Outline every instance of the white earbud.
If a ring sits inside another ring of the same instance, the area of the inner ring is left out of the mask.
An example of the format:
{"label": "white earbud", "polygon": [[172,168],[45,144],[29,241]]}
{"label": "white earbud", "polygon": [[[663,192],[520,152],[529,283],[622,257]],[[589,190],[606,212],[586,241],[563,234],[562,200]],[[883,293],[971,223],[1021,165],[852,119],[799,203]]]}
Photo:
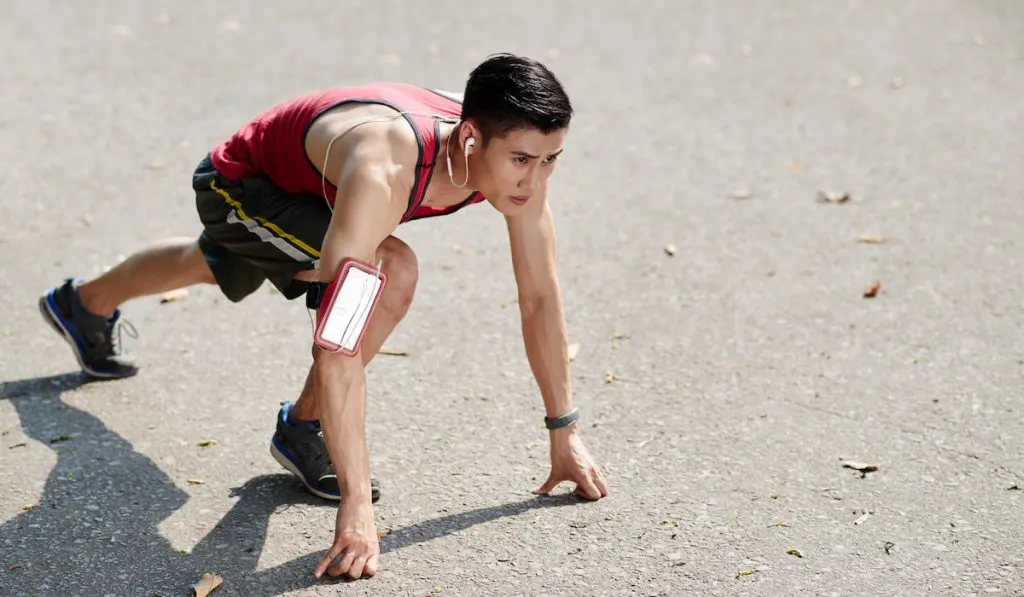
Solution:
{"label": "white earbud", "polygon": [[469,137],[466,141],[465,148],[465,152],[467,155],[470,153],[471,149],[475,144],[475,138],[473,137]]}

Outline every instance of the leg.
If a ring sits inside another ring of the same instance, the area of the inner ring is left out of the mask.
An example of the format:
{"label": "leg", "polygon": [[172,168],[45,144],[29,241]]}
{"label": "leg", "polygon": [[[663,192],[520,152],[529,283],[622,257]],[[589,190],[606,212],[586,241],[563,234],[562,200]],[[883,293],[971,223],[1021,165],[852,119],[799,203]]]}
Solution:
{"label": "leg", "polygon": [[77,290],[83,304],[90,312],[106,317],[111,317],[119,305],[132,299],[202,283],[211,284],[215,283],[212,272],[206,262],[195,238],[170,238],[155,242],[135,253],[101,276],[80,285]]}
{"label": "leg", "polygon": [[[311,366],[298,401],[293,405],[285,403],[279,413],[276,433],[271,445],[271,453],[280,464],[297,475],[313,494],[332,500],[340,499],[335,473],[319,432],[319,414],[316,394],[314,390],[314,372]],[[361,344],[360,351],[364,365],[368,365],[411,306],[418,278],[418,263],[415,255],[409,246],[393,236],[385,240],[377,252],[377,257],[382,260],[389,280]],[[371,501],[376,502],[381,495],[377,479],[371,478]],[[316,272],[304,272],[299,278],[311,280]],[[308,449],[299,448],[304,444],[312,447]]]}
{"label": "leg", "polygon": [[39,307],[44,318],[71,346],[82,369],[92,377],[119,378],[137,374],[138,366],[120,350],[120,332],[126,328],[131,336],[135,334],[134,327],[120,319],[119,305],[131,299],[201,283],[217,283],[231,301],[238,301],[257,289],[266,278],[258,264],[249,261],[246,257],[260,258],[266,250],[257,233],[242,213],[245,188],[240,182],[223,180],[207,159],[203,159],[192,178],[198,212],[205,229],[199,238],[172,238],[158,241],[142,249],[103,275],[79,285],[77,280],[67,279],[64,284],[50,290],[39,299]]}
{"label": "leg", "polygon": [[134,335],[134,328],[126,322],[120,322],[119,305],[130,299],[205,282],[213,282],[213,277],[193,238],[172,238],[156,242],[142,249],[104,274],[92,280],[78,284],[76,280],[69,278],[61,285],[48,291],[39,300],[40,310],[45,320],[69,343],[83,371],[96,378],[122,378],[137,374],[138,367],[134,360],[123,354],[120,345],[120,336],[123,325]]}

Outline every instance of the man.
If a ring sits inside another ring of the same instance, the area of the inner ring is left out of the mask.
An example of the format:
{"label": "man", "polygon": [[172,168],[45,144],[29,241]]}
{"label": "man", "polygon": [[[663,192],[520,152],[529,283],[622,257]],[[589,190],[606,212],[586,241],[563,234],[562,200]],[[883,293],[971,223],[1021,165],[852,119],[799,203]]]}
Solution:
{"label": "man", "polygon": [[[120,350],[120,305],[131,299],[201,283],[216,284],[230,301],[239,302],[268,280],[289,300],[306,295],[307,304],[318,310],[311,368],[299,399],[280,408],[271,454],[318,496],[339,501],[334,542],[315,570],[315,575],[373,576],[380,551],[371,508],[378,494],[370,475],[365,436],[365,368],[410,307],[417,281],[417,259],[411,248],[393,234],[402,222],[452,213],[485,200],[505,217],[517,285],[526,353],[543,399],[550,436],[551,472],[535,493],[548,493],[561,481],[575,482],[577,494],[592,500],[608,495],[606,483],[575,429],[563,311],[555,267],[555,235],[546,192],[574,110],[558,79],[542,63],[502,53],[488,58],[471,72],[462,97],[396,82],[335,88],[299,97],[270,108],[215,148],[200,163],[192,179],[203,229],[199,237],[163,239],[137,252],[101,276],[87,282],[70,278],[39,298],[43,317],[67,340],[85,373],[102,379],[134,376],[139,366]],[[344,308],[351,298],[363,307],[360,318]],[[345,332],[330,339],[334,321],[342,321]]]}

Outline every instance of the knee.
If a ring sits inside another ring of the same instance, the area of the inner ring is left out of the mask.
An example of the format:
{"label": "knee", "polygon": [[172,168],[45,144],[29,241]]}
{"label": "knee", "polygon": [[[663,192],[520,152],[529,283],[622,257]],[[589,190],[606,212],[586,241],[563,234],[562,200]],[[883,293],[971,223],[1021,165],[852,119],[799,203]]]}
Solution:
{"label": "knee", "polygon": [[390,236],[381,245],[378,251],[378,259],[383,260],[383,268],[388,277],[388,284],[385,294],[389,309],[403,313],[407,311],[412,303],[418,281],[418,260],[413,250],[405,243],[396,237]]}
{"label": "knee", "polygon": [[217,284],[216,279],[208,263],[201,246],[198,241],[194,241],[184,247],[181,259],[186,268],[191,272],[191,279],[194,283]]}

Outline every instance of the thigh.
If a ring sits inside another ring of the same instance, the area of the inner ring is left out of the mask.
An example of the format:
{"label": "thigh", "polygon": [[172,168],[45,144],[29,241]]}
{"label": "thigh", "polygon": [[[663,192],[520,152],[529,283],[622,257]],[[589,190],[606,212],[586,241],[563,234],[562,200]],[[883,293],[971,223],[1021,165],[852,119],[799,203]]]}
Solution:
{"label": "thigh", "polygon": [[236,260],[239,271],[248,274],[256,270],[263,279],[268,280],[290,300],[304,294],[306,284],[293,279],[302,271],[315,269],[319,261],[322,242],[332,214],[321,198],[309,195],[297,195],[286,193],[266,177],[249,177],[234,181],[225,178],[214,171],[196,175],[194,182],[199,215],[204,227],[203,236],[207,246],[216,245]]}

